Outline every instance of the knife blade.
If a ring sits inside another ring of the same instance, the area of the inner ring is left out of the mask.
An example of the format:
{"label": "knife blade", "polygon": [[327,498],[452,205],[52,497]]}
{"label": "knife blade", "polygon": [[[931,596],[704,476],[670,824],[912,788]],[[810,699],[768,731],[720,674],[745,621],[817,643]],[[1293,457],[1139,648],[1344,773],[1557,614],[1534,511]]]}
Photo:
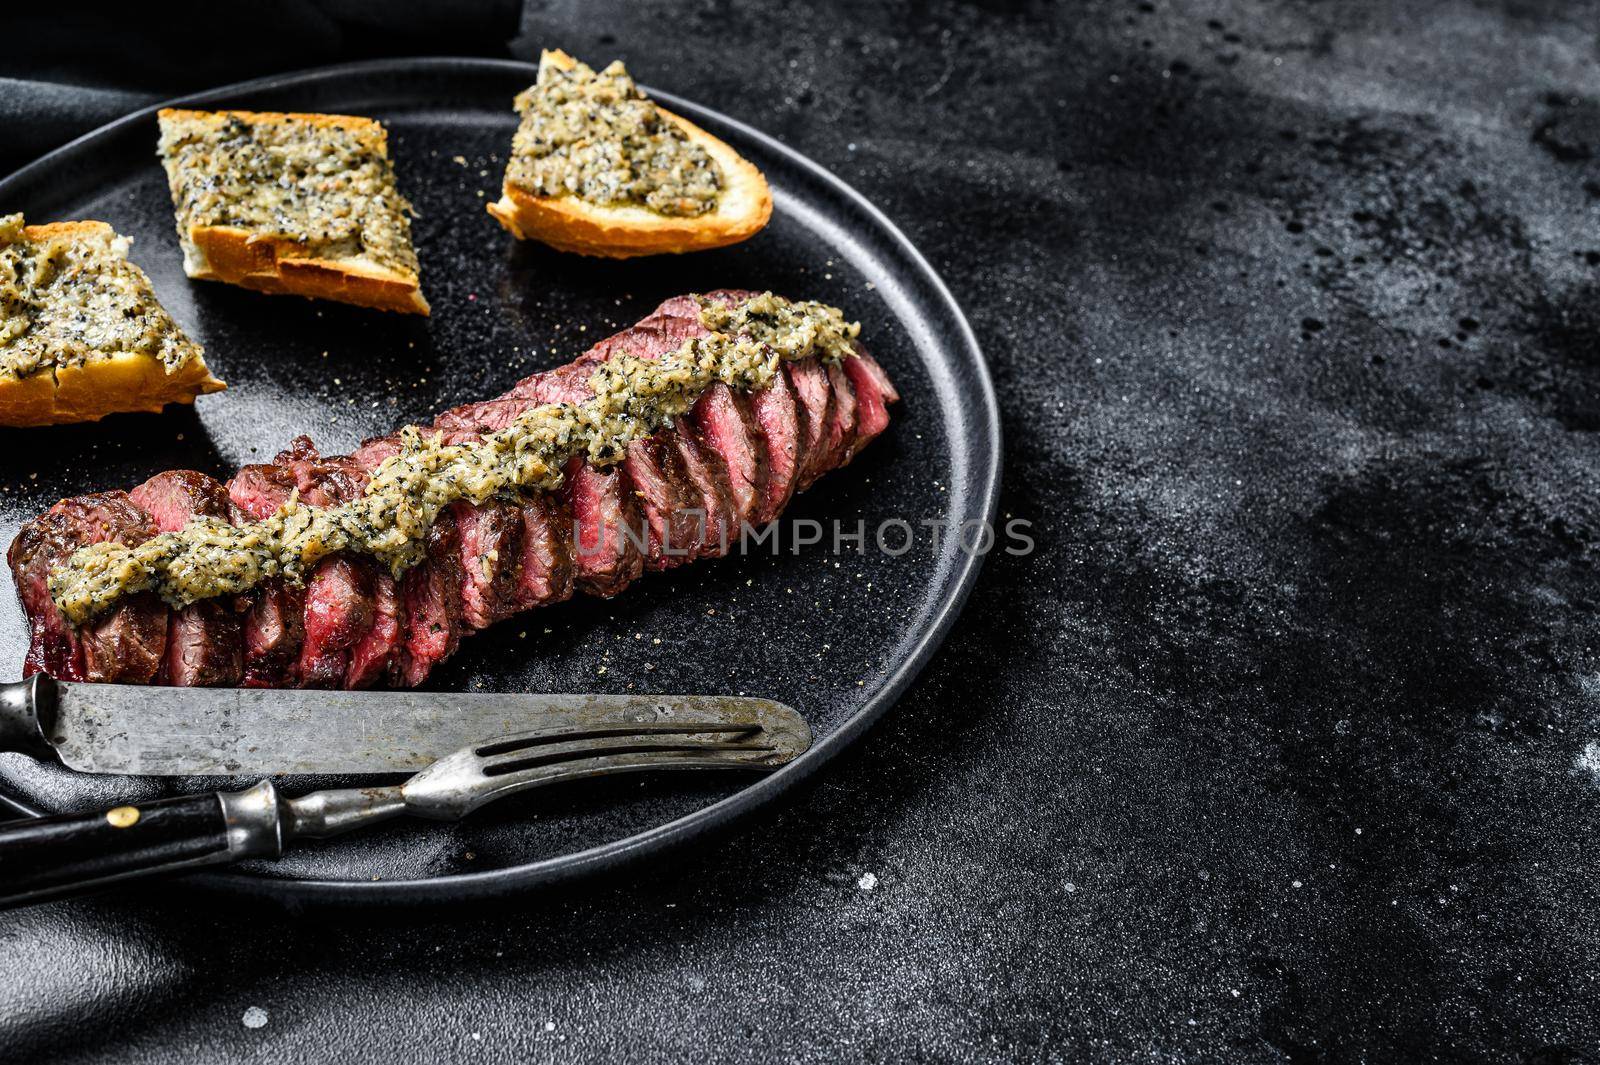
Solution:
{"label": "knife blade", "polygon": [[0,749],[58,758],[71,769],[92,773],[171,776],[392,773],[418,770],[459,748],[500,735],[556,727],[585,728],[611,723],[707,723],[756,725],[802,750],[810,744],[809,730],[798,711],[769,699],[720,695],[517,694],[146,687],[59,681],[38,674],[30,679],[0,686]]}

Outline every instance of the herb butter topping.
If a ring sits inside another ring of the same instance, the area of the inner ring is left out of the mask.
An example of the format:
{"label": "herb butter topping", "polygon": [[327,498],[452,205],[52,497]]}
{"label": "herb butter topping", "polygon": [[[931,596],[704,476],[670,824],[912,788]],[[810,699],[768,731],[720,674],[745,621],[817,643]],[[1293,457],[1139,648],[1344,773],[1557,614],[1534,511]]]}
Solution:
{"label": "herb butter topping", "polygon": [[443,509],[459,499],[481,504],[495,498],[560,487],[566,460],[580,455],[599,467],[621,461],[629,442],[651,436],[688,411],[707,388],[719,381],[739,390],[758,390],[770,383],[782,362],[815,356],[834,362],[852,354],[860,325],[846,321],[841,310],[812,301],[793,302],[766,293],[733,306],[700,298],[700,321],[709,330],[656,361],[622,353],[598,365],[589,382],[595,395],[583,402],[539,405],[523,413],[510,426],[467,443],[444,444],[442,436],[410,427],[401,433],[401,450],[378,466],[360,498],[322,510],[291,499],[268,519],[237,526],[212,518],[196,518],[179,531],[163,533],[133,547],[107,542],[80,549],[49,575],[50,592],[61,613],[74,624],[88,620],[128,593],[153,590],[175,608],[209,597],[245,592],[272,576],[299,584],[321,559],[342,551],[370,554],[397,576],[422,560],[426,533]]}
{"label": "herb butter topping", "polygon": [[714,210],[724,181],[718,163],[640,91],[619,60],[598,73],[581,62],[567,69],[547,60],[541,66],[537,83],[519,95],[514,103],[521,116],[506,177],[509,184],[545,198],[570,195],[601,206],[636,205],[664,215],[695,217]]}
{"label": "herb butter topping", "polygon": [[22,214],[0,217],[0,376],[23,377],[125,353],[160,359],[169,373],[201,355],[201,348],[190,340],[155,298],[146,275],[126,257],[130,240],[113,234],[109,227],[77,227],[33,240],[26,233]]}
{"label": "herb butter topping", "polygon": [[411,205],[399,194],[381,127],[364,120],[325,116],[223,114],[219,117],[181,112],[162,119],[159,152],[166,169],[186,252],[192,252],[187,234],[191,227],[238,227],[257,235],[291,239],[303,246],[308,257],[340,260],[363,259],[385,269],[415,278],[419,268],[410,233]]}

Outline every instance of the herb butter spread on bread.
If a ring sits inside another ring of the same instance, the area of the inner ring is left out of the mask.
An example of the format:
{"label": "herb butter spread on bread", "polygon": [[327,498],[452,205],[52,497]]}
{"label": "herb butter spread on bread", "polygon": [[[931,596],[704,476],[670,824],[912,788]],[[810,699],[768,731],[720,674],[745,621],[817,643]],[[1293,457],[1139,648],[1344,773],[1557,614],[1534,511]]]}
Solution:
{"label": "herb butter spread on bread", "polygon": [[579,61],[569,68],[545,63],[536,84],[516,97],[515,107],[521,117],[505,179],[513,185],[540,196],[555,197],[570,194],[599,206],[638,204],[664,215],[698,216],[714,209],[722,184],[722,172],[710,154],[660,113],[660,109],[639,90],[621,61],[615,61],[598,73]]}
{"label": "herb butter spread on bread", "polygon": [[227,282],[266,292],[297,294],[388,310],[427,314],[428,307],[419,290],[419,268],[410,233],[411,206],[398,191],[384,127],[370,119],[349,116],[231,111],[209,112],[161,110],[159,153],[167,173],[189,277]]}
{"label": "herb butter spread on bread", "polygon": [[25,426],[96,420],[113,412],[158,410],[170,402],[191,403],[195,396],[225,388],[207,369],[200,346],[191,341],[155,297],[146,275],[126,257],[130,241],[101,222],[88,221],[26,226],[22,215],[0,216],[0,425]]}
{"label": "herb butter spread on bread", "polygon": [[644,96],[619,60],[598,72],[561,52],[543,53],[537,82],[514,100],[520,119],[505,173],[502,198],[487,210],[519,239],[537,239],[562,250],[618,258],[717,247],[745,240],[766,225],[771,211],[770,193],[762,175],[725,143]]}

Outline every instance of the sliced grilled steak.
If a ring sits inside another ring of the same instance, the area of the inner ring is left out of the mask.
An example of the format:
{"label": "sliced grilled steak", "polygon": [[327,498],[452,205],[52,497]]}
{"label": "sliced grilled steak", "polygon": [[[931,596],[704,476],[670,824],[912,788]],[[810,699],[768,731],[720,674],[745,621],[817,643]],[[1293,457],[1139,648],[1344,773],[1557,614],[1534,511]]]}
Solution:
{"label": "sliced grilled steak", "polygon": [[92,682],[146,684],[154,682],[160,669],[165,650],[169,610],[152,592],[129,596],[101,618],[85,626],[80,635],[83,645],[85,679]]}
{"label": "sliced grilled steak", "polygon": [[[730,461],[713,441],[707,441],[697,429],[699,408],[676,422],[673,429],[659,437],[677,458],[676,464],[660,464],[662,477],[678,481],[671,486],[676,497],[688,501],[688,511],[674,524],[673,545],[685,544],[689,558],[721,557],[738,537],[740,519],[745,516],[730,480]],[[677,349],[688,338],[706,335],[699,318],[699,305],[691,296],[670,298],[636,325],[598,343],[562,372],[586,382],[595,364],[623,352],[640,358],[657,359]],[[741,457],[737,466],[747,482],[756,475],[745,460],[754,449],[747,408],[719,401],[706,417],[716,425],[730,415],[735,424],[716,434],[740,445],[733,454]],[[751,293],[727,291],[709,294],[728,303],[748,297]],[[512,391],[526,388],[532,381],[531,377]],[[585,383],[579,397],[591,394]]]}
{"label": "sliced grilled steak", "polygon": [[342,687],[348,669],[351,648],[365,636],[375,617],[374,603],[373,568],[369,560],[339,557],[321,561],[307,582],[303,618],[304,637],[297,669],[299,686],[310,688]]}
{"label": "sliced grilled steak", "polygon": [[398,433],[385,436],[372,438],[365,441],[350,455],[351,460],[369,472],[376,471],[383,461],[400,452],[400,439]]}
{"label": "sliced grilled steak", "polygon": [[[244,675],[241,618],[231,598],[200,601],[170,613],[164,660],[158,674],[158,682],[177,686],[236,686]],[[226,487],[214,479],[197,471],[169,471],[151,478],[130,492],[131,500],[148,514],[161,532],[182,528],[194,516],[230,519],[230,503]]]}
{"label": "sliced grilled steak", "polygon": [[287,585],[276,578],[267,582],[251,597],[243,617],[243,650],[244,674],[240,684],[245,687],[292,687],[298,682],[292,671],[303,639],[304,588]]}
{"label": "sliced grilled steak", "polygon": [[[494,566],[483,570],[485,582],[496,587],[483,601],[499,603],[497,611],[478,611],[480,618],[498,617],[569,598],[573,590],[574,568],[573,545],[574,520],[563,494],[540,493],[513,508],[521,518],[522,530],[514,534],[508,529],[496,533],[507,537]],[[507,427],[521,414],[547,400],[541,399],[543,374],[536,374],[517,385],[527,394],[515,397],[510,393],[498,399],[460,406],[438,417],[433,427],[454,439],[496,431]],[[462,536],[464,561],[468,554],[469,533]],[[507,550],[513,535],[517,538],[513,550]],[[382,454],[382,448],[373,447],[371,454]]]}
{"label": "sliced grilled steak", "polygon": [[[777,383],[756,395],[713,386],[687,415],[650,440],[632,442],[622,463],[602,470],[573,459],[561,490],[481,506],[453,503],[426,537],[424,560],[398,581],[361,555],[323,560],[302,589],[271,582],[241,599],[242,639],[219,639],[229,616],[223,600],[195,604],[171,620],[171,653],[167,653],[167,611],[150,596],[132,596],[83,630],[70,629],[49,599],[48,571],[78,547],[108,538],[134,544],[197,513],[228,514],[235,523],[266,518],[294,492],[309,506],[332,506],[361,492],[371,471],[401,448],[398,434],[368,440],[350,456],[321,457],[307,438],[299,438],[271,464],[244,467],[228,485],[225,503],[215,482],[182,472],[162,475],[135,490],[149,515],[121,492],[64,501],[23,528],[8,555],[33,635],[25,668],[70,678],[220,683],[241,672],[239,659],[216,658],[225,647],[242,645],[242,682],[247,685],[419,685],[457,647],[461,634],[528,608],[564,600],[578,587],[593,595],[615,595],[646,568],[667,568],[680,560],[668,550],[686,548],[685,558],[721,556],[738,539],[740,521],[765,522],[777,516],[794,493],[848,460],[887,425],[886,405],[899,398],[881,368],[863,353],[836,366],[809,360],[787,363]],[[455,444],[507,426],[533,405],[586,399],[595,365],[622,352],[654,359],[704,331],[693,298],[671,299],[635,326],[597,344],[571,365],[531,375],[499,398],[444,412],[430,427]],[[728,292],[714,298],[741,300],[748,293]]]}
{"label": "sliced grilled steak", "polygon": [[616,596],[643,572],[642,530],[643,522],[625,475],[614,469],[599,469],[586,465],[581,458],[575,458],[568,464],[566,482],[561,491],[568,512],[572,515],[576,585],[586,593],[605,598]]}
{"label": "sliced grilled steak", "polygon": [[243,466],[227,485],[229,500],[246,521],[262,520],[274,513],[298,487],[293,471],[275,464],[258,464]]}

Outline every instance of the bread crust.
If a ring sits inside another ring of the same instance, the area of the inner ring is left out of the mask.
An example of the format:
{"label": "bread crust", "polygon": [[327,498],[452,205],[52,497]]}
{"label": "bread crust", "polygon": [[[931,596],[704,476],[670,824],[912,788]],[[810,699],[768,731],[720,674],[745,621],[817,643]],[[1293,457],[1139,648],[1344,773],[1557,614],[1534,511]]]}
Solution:
{"label": "bread crust", "polygon": [[[574,196],[540,197],[505,182],[500,201],[486,205],[488,212],[519,240],[538,240],[560,250],[598,257],[619,258],[691,252],[730,245],[748,239],[767,225],[772,211],[771,191],[762,173],[727,144],[681,116],[660,107],[660,113],[717,161],[725,181],[714,211],[697,217],[667,216],[639,206],[612,207],[593,204]],[[576,62],[564,52],[545,52],[541,61],[569,69]]]}
{"label": "bread crust", "polygon": [[[221,391],[227,386],[212,374],[202,358],[194,358],[169,375],[160,359],[127,352],[20,377],[0,375],[0,426],[27,427],[95,421],[115,412],[158,412],[171,403],[192,404],[197,395]],[[97,221],[76,221],[24,226],[23,233],[29,241],[115,234],[109,224]]]}
{"label": "bread crust", "polygon": [[[299,242],[291,238],[256,234],[239,227],[190,225],[186,231],[185,273],[193,279],[220,281],[266,293],[296,295],[342,302],[381,310],[429,315],[430,308],[420,289],[420,279],[357,260],[309,257]],[[231,111],[210,112],[167,108],[157,113],[162,124],[193,123],[214,127],[233,117],[255,124],[294,122],[322,128],[336,128],[352,133],[369,146],[387,155],[387,132],[378,121],[364,117],[306,113]]]}

